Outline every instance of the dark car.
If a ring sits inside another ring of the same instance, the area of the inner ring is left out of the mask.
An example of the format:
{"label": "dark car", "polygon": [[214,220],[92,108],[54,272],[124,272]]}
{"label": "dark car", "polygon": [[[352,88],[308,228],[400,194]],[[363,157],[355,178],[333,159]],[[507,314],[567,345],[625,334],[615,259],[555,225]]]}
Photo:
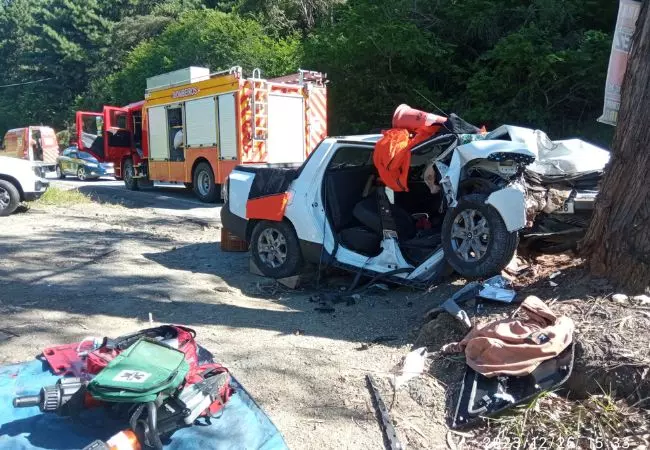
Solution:
{"label": "dark car", "polygon": [[87,152],[79,151],[76,146],[66,148],[57,159],[56,172],[58,178],[63,179],[67,175],[76,176],[79,180],[83,181],[87,179],[96,179],[103,176],[108,176],[113,177],[115,173],[113,163],[100,163],[94,156]]}

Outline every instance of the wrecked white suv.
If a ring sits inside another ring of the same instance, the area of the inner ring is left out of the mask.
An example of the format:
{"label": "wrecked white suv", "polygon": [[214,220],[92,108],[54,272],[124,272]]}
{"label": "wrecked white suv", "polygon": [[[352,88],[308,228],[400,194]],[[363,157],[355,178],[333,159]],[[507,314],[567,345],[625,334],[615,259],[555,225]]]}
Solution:
{"label": "wrecked white suv", "polygon": [[29,161],[12,157],[0,156],[0,216],[7,216],[14,212],[22,201],[30,201],[38,199],[47,189],[49,185],[49,181],[45,178],[45,168],[41,163]]}
{"label": "wrecked white suv", "polygon": [[537,157],[537,148],[520,137],[523,129],[503,127],[491,133],[460,134],[448,129],[412,148],[407,192],[393,192],[380,181],[373,160],[373,152],[380,135],[333,138],[325,139],[302,165],[245,165],[236,167],[224,188],[225,203],[221,215],[223,226],[236,236],[249,241],[253,260],[264,275],[276,278],[291,276],[301,270],[304,261],[336,266],[369,276],[407,285],[429,285],[446,272],[450,266],[461,275],[469,277],[486,277],[500,272],[512,258],[519,243],[519,233],[527,224],[527,195],[524,171]]}

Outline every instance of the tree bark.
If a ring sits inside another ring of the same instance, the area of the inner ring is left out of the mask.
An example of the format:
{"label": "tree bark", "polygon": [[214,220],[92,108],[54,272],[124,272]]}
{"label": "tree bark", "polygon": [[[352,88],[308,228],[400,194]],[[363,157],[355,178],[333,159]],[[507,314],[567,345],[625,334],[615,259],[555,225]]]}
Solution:
{"label": "tree bark", "polygon": [[632,47],[622,87],[621,102],[611,155],[611,159],[605,171],[591,224],[580,247],[582,253],[592,274],[606,277],[623,288],[633,292],[647,291],[650,284],[650,15],[648,11],[650,1],[646,0],[643,4],[637,20]]}

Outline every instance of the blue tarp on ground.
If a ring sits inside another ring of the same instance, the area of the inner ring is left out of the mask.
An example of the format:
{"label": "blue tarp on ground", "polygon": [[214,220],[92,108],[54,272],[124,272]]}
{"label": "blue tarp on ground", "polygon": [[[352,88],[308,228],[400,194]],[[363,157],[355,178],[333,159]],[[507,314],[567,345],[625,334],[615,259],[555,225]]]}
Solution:
{"label": "blue tarp on ground", "polygon": [[[58,377],[50,373],[47,363],[37,360],[27,363],[0,367],[0,450],[34,450],[38,449],[59,450],[79,449],[97,439],[106,439],[123,428],[127,428],[123,422],[117,422],[107,418],[102,408],[84,412],[82,416],[76,419],[60,417],[55,414],[42,414],[37,407],[15,409],[12,405],[13,398],[18,395],[30,395],[37,394],[42,386],[51,385],[57,381]],[[233,379],[233,386],[236,391],[227,404],[220,418],[211,420],[211,424],[204,426],[193,426],[176,431],[164,448],[177,450],[220,449],[261,449],[266,450],[287,449],[286,445],[279,431],[239,383]]]}

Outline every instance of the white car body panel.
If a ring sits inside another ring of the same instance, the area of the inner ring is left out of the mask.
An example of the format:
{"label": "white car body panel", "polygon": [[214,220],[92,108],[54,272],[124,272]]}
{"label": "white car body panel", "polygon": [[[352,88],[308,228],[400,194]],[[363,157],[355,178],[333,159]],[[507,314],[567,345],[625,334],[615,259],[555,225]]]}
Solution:
{"label": "white car body panel", "polygon": [[[456,200],[459,184],[461,180],[462,169],[470,162],[477,159],[485,159],[490,155],[496,153],[501,153],[522,154],[533,158],[537,155],[525,144],[507,141],[484,140],[482,141],[476,141],[456,147],[449,166],[443,173],[443,177],[441,184],[451,207],[456,206]],[[439,169],[445,165],[439,164]]]}
{"label": "white car body panel", "polygon": [[[42,177],[37,176],[34,170],[35,167],[45,166],[44,164],[16,158],[0,156],[0,175],[4,175],[15,180],[19,184],[22,191],[26,196],[34,195],[44,192],[49,184],[49,181]],[[37,190],[37,182],[40,182],[42,188]]]}
{"label": "white car body panel", "polygon": [[525,195],[522,189],[511,186],[490,194],[486,202],[497,210],[501,216],[509,232],[517,231],[525,227],[526,221]]}
{"label": "white car body panel", "polygon": [[574,174],[595,171],[601,171],[609,161],[611,152],[579,139],[573,139],[553,141],[542,131],[508,125],[502,125],[488,134],[485,139],[502,139],[510,137],[511,141],[525,144],[531,152],[535,153],[536,161],[527,167],[534,172],[546,175],[555,175]]}
{"label": "white car body panel", "polygon": [[246,218],[246,204],[255,174],[254,173],[239,171],[233,171],[228,178],[229,188],[228,198],[231,211],[236,215],[242,218]]}

